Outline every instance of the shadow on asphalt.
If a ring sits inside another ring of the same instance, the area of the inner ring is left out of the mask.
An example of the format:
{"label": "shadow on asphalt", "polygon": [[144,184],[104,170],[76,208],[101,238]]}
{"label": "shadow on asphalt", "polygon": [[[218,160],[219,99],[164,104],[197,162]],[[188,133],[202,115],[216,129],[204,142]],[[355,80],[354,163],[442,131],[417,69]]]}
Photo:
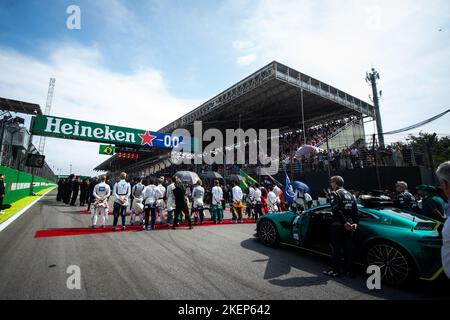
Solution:
{"label": "shadow on asphalt", "polygon": [[[338,278],[331,278],[322,274],[322,271],[329,268],[329,258],[300,249],[285,245],[281,245],[276,248],[269,248],[260,243],[257,238],[252,238],[242,242],[241,246],[246,249],[254,251],[267,256],[267,259],[262,259],[254,260],[255,263],[267,263],[264,278],[270,283],[282,287],[289,287],[293,288],[326,285],[329,281],[334,281],[353,290],[376,297],[387,299],[450,299],[450,281],[444,276],[433,282],[421,281],[418,280],[402,288],[395,288],[382,284],[382,290],[369,290],[366,285],[367,276],[361,265],[357,270],[357,274],[355,278],[342,277]],[[285,279],[276,279],[280,277],[288,275],[293,268],[306,272],[311,275],[303,277],[293,277]]]}

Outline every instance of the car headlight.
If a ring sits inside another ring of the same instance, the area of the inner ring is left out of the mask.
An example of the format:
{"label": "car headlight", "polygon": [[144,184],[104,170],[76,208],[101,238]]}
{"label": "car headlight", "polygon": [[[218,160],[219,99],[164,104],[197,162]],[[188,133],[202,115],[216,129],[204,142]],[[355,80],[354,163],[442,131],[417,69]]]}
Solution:
{"label": "car headlight", "polygon": [[438,225],[438,223],[434,222],[418,222],[414,228],[414,230],[420,230],[431,231],[436,229]]}

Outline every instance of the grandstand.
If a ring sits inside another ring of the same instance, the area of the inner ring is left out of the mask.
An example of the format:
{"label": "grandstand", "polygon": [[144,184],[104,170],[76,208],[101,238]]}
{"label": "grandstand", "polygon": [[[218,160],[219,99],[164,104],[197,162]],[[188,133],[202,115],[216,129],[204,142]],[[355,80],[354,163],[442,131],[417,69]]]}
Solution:
{"label": "grandstand", "polygon": [[[345,92],[277,62],[273,61],[262,68],[203,104],[157,131],[169,133],[176,129],[183,128],[189,130],[193,136],[193,126],[195,121],[202,121],[203,131],[213,127],[223,132],[227,129],[280,129],[282,139],[293,134],[298,136],[297,144],[310,143],[312,138],[316,138],[315,144],[323,148],[327,147],[325,142],[328,137],[328,147],[340,149],[351,147],[356,143],[365,144],[365,138],[363,118],[375,118],[375,111],[373,106]],[[126,171],[132,176],[142,176],[170,174],[181,169],[187,169],[195,171],[210,169],[220,172],[225,176],[239,170],[237,166],[227,166],[208,168],[201,166],[173,166],[170,161],[170,150],[153,149],[138,161],[112,156],[94,169],[98,171],[107,171],[114,177],[118,171]],[[321,134],[321,140],[317,139],[317,135],[310,136],[310,132],[315,132],[326,123],[332,123],[336,124],[331,132],[328,127],[325,138]],[[281,152],[293,152],[285,149]],[[259,172],[253,167],[254,173]]]}

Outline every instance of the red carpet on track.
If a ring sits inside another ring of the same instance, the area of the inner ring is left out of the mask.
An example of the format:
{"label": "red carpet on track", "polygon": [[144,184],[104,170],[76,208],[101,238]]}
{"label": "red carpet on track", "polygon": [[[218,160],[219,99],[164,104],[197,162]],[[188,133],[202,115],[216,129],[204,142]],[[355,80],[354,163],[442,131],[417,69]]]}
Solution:
{"label": "red carpet on track", "polygon": [[[124,232],[119,224],[117,231],[113,231],[111,226],[107,226],[103,229],[99,227],[95,228],[63,228],[40,230],[36,231],[35,238],[55,237],[64,236],[88,235],[93,234],[97,234],[127,232],[131,232],[144,231],[141,226],[126,226],[126,230]],[[219,226],[228,225],[232,225],[235,223],[231,220],[223,220],[221,224],[214,224],[214,222],[210,220],[206,220],[201,224],[192,224],[194,228],[198,227]],[[168,229],[170,225],[166,224],[155,224],[155,230]],[[182,222],[180,226],[176,229],[188,229],[188,225],[187,222]],[[251,223],[255,223],[255,220],[249,219],[244,219],[244,223],[248,224]]]}

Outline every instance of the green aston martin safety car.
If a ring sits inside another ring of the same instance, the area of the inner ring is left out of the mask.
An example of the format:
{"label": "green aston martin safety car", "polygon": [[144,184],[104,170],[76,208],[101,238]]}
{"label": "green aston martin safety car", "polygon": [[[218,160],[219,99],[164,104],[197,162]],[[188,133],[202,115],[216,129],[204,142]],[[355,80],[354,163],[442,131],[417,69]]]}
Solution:
{"label": "green aston martin safety car", "polygon": [[[360,220],[358,229],[355,233],[355,255],[358,261],[365,265],[376,265],[380,267],[383,282],[395,286],[403,285],[413,279],[419,279],[431,281],[437,279],[442,272],[441,253],[442,237],[439,231],[441,224],[429,218],[388,206],[379,204],[374,206],[366,206],[358,205]],[[295,212],[271,213],[260,217],[257,221],[257,237],[264,245],[273,247],[281,243],[291,244],[311,251],[323,254],[330,254],[329,235],[329,226],[332,221],[331,205],[319,205],[303,212]]]}

